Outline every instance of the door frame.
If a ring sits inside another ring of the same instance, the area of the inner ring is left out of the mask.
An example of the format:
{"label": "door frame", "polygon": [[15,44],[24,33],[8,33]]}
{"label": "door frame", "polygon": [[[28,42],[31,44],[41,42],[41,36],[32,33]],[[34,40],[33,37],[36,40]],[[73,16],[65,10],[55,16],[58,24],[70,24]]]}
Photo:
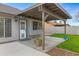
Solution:
{"label": "door frame", "polygon": [[[27,20],[19,20],[19,40],[26,40],[27,38]],[[26,38],[25,39],[21,39],[20,36],[21,24],[21,22],[25,22],[25,26],[26,30],[25,28],[26,34]]]}

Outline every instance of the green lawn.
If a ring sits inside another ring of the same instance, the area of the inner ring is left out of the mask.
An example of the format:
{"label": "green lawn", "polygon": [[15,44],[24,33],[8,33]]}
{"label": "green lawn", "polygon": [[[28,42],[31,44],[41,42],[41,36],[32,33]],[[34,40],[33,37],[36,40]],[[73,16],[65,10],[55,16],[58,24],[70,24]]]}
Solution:
{"label": "green lawn", "polygon": [[[79,35],[73,35],[67,34],[67,35],[69,39],[70,40],[67,40],[57,46],[59,48],[61,48],[66,49],[71,51],[78,52],[79,54]],[[50,36],[54,37],[63,38],[64,36],[64,34],[53,34]]]}

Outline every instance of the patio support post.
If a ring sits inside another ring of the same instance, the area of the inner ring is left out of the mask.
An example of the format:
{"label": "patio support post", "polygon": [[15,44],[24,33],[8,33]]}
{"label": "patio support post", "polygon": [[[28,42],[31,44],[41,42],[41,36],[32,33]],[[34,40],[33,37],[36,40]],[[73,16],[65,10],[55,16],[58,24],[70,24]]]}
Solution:
{"label": "patio support post", "polygon": [[66,20],[64,20],[64,34],[66,34]]}
{"label": "patio support post", "polygon": [[46,49],[45,48],[45,25],[44,20],[45,22],[45,16],[44,18],[45,14],[42,10],[42,39],[43,37],[42,42],[42,50]]}
{"label": "patio support post", "polygon": [[41,13],[42,25],[42,50],[46,49],[45,48],[45,23],[44,23],[46,18],[49,16],[46,15],[45,17],[45,13],[43,9],[43,8],[42,4],[41,7],[40,5],[38,9]]}

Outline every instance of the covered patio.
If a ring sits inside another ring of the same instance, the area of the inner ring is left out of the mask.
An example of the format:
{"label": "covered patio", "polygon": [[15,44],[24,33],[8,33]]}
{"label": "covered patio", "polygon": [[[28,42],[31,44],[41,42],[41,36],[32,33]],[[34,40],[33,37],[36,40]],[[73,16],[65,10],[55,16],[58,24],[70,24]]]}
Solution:
{"label": "covered patio", "polygon": [[[55,20],[63,20],[65,25],[64,28],[64,32],[66,35],[66,23],[67,19],[71,19],[71,17],[59,4],[51,3],[46,3],[40,4],[41,3],[37,4],[36,4],[26,10],[25,10],[21,13],[17,15],[20,16],[30,18],[37,20],[43,21],[42,22],[42,35],[41,35],[43,39],[42,38],[43,43],[42,41],[42,45],[41,49],[44,50],[45,50],[45,45],[46,47],[45,42],[46,44],[45,31],[45,22]],[[51,39],[47,37],[49,40]],[[52,43],[53,43],[53,42],[52,41]]]}
{"label": "covered patio", "polygon": [[47,52],[55,47],[59,44],[63,42],[65,40],[63,38],[59,38],[47,36],[45,36],[45,51],[44,49],[43,51],[41,46],[39,47],[35,45],[34,40],[37,38],[32,38],[31,40],[21,41],[19,42],[22,44],[26,46],[28,46],[42,52]]}

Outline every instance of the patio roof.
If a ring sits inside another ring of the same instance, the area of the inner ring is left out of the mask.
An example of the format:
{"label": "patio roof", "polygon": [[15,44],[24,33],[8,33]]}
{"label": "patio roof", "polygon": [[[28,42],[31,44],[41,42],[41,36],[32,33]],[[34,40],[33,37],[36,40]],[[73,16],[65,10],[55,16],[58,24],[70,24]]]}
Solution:
{"label": "patio roof", "polygon": [[45,25],[45,23],[44,25],[45,21],[56,20],[63,20],[65,25],[64,28],[65,29],[64,32],[66,35],[66,21],[67,19],[71,19],[71,16],[67,13],[68,12],[64,10],[59,4],[51,3],[47,3],[39,4],[41,3],[37,4],[36,4],[29,8],[23,11],[22,13],[18,14],[18,16],[23,16],[34,19],[41,20],[42,22],[42,39],[43,37],[42,44],[42,48],[44,51],[45,47],[45,27],[44,29]]}
{"label": "patio roof", "polygon": [[59,4],[51,3],[47,3],[39,4],[41,3],[37,4],[36,4],[29,8],[25,10],[19,14],[17,15],[25,16],[29,18],[37,19],[41,20],[42,19],[42,15],[41,17],[42,13],[40,11],[40,7],[42,4],[42,7],[44,11],[44,13],[45,11],[47,15],[48,13],[48,17],[45,19],[48,21],[53,20],[66,19],[71,19],[71,16],[67,13],[68,12],[64,10]]}

